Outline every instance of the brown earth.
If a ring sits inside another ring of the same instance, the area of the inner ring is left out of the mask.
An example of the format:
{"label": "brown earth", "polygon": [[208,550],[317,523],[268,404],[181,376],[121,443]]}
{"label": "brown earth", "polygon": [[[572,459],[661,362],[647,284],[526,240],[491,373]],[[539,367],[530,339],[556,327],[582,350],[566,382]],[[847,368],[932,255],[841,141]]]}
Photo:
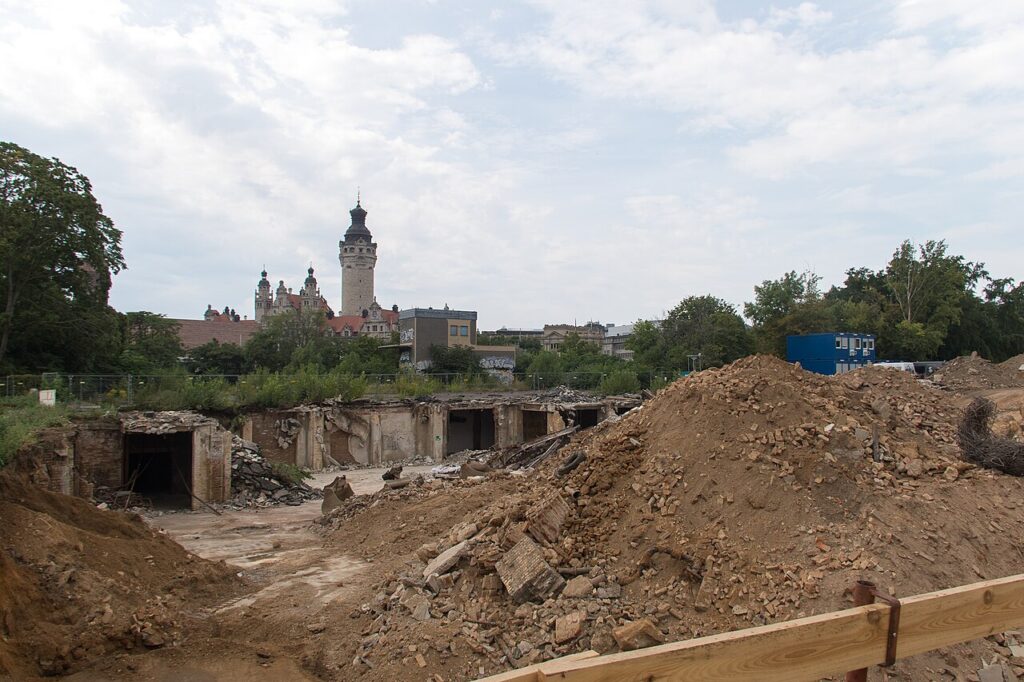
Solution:
{"label": "brown earth", "polygon": [[8,471],[0,474],[0,672],[18,679],[75,671],[116,651],[135,651],[171,645],[180,637],[183,610],[191,604],[211,599],[214,592],[235,589],[232,571],[224,565],[212,563],[189,554],[180,545],[150,529],[140,518],[99,510],[86,501],[49,492]]}
{"label": "brown earth", "polygon": [[[460,525],[439,537],[421,522],[410,530],[425,541],[418,554],[406,555],[407,565],[377,585],[378,593],[355,613],[352,634],[363,637],[353,657],[352,646],[325,649],[322,658],[345,679],[356,672],[368,679],[403,679],[437,673],[448,679],[463,679],[591,648],[603,653],[619,650],[612,633],[616,627],[648,617],[669,642],[848,607],[844,589],[856,579],[872,579],[896,597],[1022,572],[1024,565],[1024,515],[1019,508],[1024,482],[960,462],[953,433],[963,399],[924,385],[903,373],[877,367],[834,378],[810,374],[773,358],[756,357],[678,381],[639,410],[584,435],[561,452],[585,451],[586,462],[563,479],[553,473],[559,461],[548,461],[534,479],[480,509],[467,510]],[[494,563],[521,536],[529,511],[555,492],[568,502],[573,511],[556,544],[543,549],[549,563],[565,573],[581,572],[591,582],[586,597],[559,596],[540,603],[515,604],[496,579]],[[909,679],[934,679],[942,672],[981,668],[980,654],[1010,653],[992,642],[958,646],[900,663],[899,670]],[[436,596],[421,587],[423,561],[469,534],[471,549],[456,567],[457,579]],[[397,504],[384,502],[337,524],[334,538],[361,538],[365,515],[388,519]],[[430,619],[423,623],[413,615],[422,598],[428,599]]]}
{"label": "brown earth", "polygon": [[[854,579],[869,578],[897,597],[1024,572],[1024,481],[973,467],[960,459],[953,432],[967,396],[926,385],[901,372],[876,367],[833,378],[810,374],[773,358],[755,357],[677,381],[639,409],[581,434],[528,477],[499,473],[482,481],[428,482],[398,490],[358,496],[316,523],[317,505],[216,517],[200,514],[161,517],[180,526],[175,535],[198,553],[226,558],[244,576],[245,592],[198,593],[168,645],[141,656],[87,657],[93,664],[77,679],[175,679],[179,671],[194,671],[196,679],[244,679],[260,674],[278,680],[464,680],[590,648],[606,653],[620,649],[612,633],[622,625],[649,619],[656,635],[672,641],[848,607],[844,590]],[[496,573],[495,563],[523,536],[531,513],[556,493],[568,504],[569,515],[553,543],[541,547],[547,563],[573,580],[572,588],[541,602],[514,603]],[[1012,633],[901,661],[888,675],[910,680],[967,679],[986,659],[1018,665],[1007,646],[1024,642]],[[47,598],[31,571],[9,572],[4,565],[2,594],[5,614]],[[462,540],[467,550],[437,589],[423,584],[424,563]],[[118,559],[140,572],[155,568],[126,545]],[[564,477],[556,475],[557,466],[578,451],[586,454],[584,463]],[[139,581],[137,597],[166,594],[164,583]],[[25,640],[1,651],[35,652],[36,641]],[[24,547],[30,536],[6,540],[2,546]],[[999,395],[999,403],[1016,406],[1015,395]]]}
{"label": "brown earth", "polygon": [[993,363],[975,355],[957,358],[945,364],[932,378],[938,384],[957,391],[972,391],[1001,388],[1024,388],[1024,371],[1019,370],[1024,364],[1024,354],[1020,354],[1001,363]]}

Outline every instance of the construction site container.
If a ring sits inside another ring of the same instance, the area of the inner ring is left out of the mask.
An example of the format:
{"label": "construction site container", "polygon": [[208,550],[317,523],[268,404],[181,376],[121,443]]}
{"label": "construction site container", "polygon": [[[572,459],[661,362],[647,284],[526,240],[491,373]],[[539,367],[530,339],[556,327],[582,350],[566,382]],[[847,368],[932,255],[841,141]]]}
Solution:
{"label": "construction site container", "polygon": [[826,375],[840,374],[874,363],[876,359],[875,335],[845,332],[829,332],[800,335],[787,336],[787,360],[801,365],[806,370]]}

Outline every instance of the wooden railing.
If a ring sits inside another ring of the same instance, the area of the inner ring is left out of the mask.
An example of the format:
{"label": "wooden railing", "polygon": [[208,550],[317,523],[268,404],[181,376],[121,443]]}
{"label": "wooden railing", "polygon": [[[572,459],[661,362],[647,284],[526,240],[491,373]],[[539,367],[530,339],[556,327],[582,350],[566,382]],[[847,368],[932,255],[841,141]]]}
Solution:
{"label": "wooden railing", "polygon": [[[601,656],[589,651],[489,677],[485,682],[543,682],[550,679],[577,682],[718,680],[759,682],[811,680],[884,663],[886,659],[890,606],[877,603],[850,609],[632,651]],[[902,599],[895,656],[903,658],[993,634],[1024,625],[1024,575],[1016,575]]]}

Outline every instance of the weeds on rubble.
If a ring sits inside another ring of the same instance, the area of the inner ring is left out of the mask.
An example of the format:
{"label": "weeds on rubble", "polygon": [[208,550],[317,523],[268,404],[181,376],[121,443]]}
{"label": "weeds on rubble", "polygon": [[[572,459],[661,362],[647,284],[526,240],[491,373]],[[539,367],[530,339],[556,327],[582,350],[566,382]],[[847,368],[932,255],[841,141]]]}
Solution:
{"label": "weeds on rubble", "polygon": [[36,433],[43,428],[61,425],[67,423],[67,412],[62,406],[50,407],[40,405],[36,396],[30,395],[16,398],[7,398],[0,402],[0,467],[4,466],[22,446],[32,441]]}
{"label": "weeds on rubble", "polygon": [[291,486],[296,486],[303,482],[303,480],[313,478],[312,474],[306,470],[295,465],[281,462],[273,462],[272,469],[275,475],[280,479],[285,481]]}

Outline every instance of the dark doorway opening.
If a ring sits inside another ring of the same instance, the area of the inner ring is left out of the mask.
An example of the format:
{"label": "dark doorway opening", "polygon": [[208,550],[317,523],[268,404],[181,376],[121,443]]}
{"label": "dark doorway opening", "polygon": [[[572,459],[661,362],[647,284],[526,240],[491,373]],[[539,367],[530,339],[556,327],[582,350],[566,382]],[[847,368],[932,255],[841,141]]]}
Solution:
{"label": "dark doorway opening", "polygon": [[338,430],[329,432],[330,457],[340,464],[356,464],[357,462],[350,452],[350,435],[347,431]]}
{"label": "dark doorway opening", "polygon": [[628,407],[616,407],[615,410],[616,414],[621,416],[628,412],[634,408]]}
{"label": "dark doorway opening", "polygon": [[599,409],[577,409],[575,412],[575,419],[580,428],[587,428],[595,426],[599,423]]}
{"label": "dark doorway opening", "polygon": [[448,423],[448,434],[446,454],[451,454],[469,449],[476,450],[490,449],[495,443],[495,427],[493,410],[487,409],[479,410],[453,410],[449,412]]}
{"label": "dark doorway opening", "polygon": [[547,434],[548,413],[536,410],[522,410],[522,417],[523,432],[522,441],[527,442],[539,438]]}
{"label": "dark doorway opening", "polygon": [[157,507],[191,508],[191,497],[189,490],[192,484],[192,432],[187,432],[165,434],[128,433],[125,438],[124,473],[125,487],[147,498]]}

